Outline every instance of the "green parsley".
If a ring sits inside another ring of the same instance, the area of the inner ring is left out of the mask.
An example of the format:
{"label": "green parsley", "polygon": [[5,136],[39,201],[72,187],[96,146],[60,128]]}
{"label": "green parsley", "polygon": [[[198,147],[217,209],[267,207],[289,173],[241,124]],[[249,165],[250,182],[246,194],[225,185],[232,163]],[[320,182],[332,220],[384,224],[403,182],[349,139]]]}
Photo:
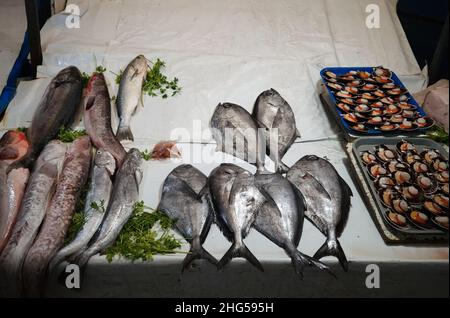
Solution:
{"label": "green parsley", "polygon": [[169,81],[166,75],[165,75],[160,71],[166,66],[165,62],[157,58],[156,62],[151,64],[154,64],[149,70],[143,85],[143,92],[152,97],[160,96],[164,99],[166,99],[170,96],[174,96],[180,93],[182,88],[178,85],[179,81],[176,77]]}
{"label": "green parsley", "polygon": [[70,143],[83,136],[86,136],[87,134],[85,130],[78,130],[66,129],[65,127],[61,127],[60,131],[59,131],[57,139],[65,143]]}
{"label": "green parsley", "polygon": [[143,151],[141,151],[141,155],[143,159],[143,160],[148,161],[150,161],[152,158],[152,154],[146,149]]}

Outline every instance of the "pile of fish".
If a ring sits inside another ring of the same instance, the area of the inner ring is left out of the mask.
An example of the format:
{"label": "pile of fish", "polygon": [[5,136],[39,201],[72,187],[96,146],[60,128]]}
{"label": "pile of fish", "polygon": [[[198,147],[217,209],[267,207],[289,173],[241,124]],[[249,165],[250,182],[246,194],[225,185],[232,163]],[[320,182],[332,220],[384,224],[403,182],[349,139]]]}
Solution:
{"label": "pile of fish", "polygon": [[[291,169],[280,160],[300,135],[297,129],[294,113],[289,105],[277,91],[271,89],[263,93],[257,98],[252,115],[242,107],[231,103],[222,103],[217,106],[211,120],[212,134],[218,145],[217,150],[228,153],[257,166],[257,175],[233,164],[223,164],[218,167],[207,177],[191,165],[182,165],[173,170],[165,180],[158,210],[165,213],[174,220],[175,228],[191,245],[191,250],[183,264],[183,272],[194,259],[204,258],[222,270],[233,258],[241,257],[246,259],[262,272],[263,267],[244,242],[252,227],[284,250],[291,259],[296,272],[302,276],[304,266],[315,266],[334,275],[328,267],[318,260],[326,256],[336,256],[344,270],[348,271],[348,261],[338,240],[344,229],[349,215],[352,193],[350,188],[340,176],[330,162],[313,155],[304,156]],[[304,254],[297,250],[301,238],[305,216],[328,238],[313,257]],[[202,247],[212,223],[216,223],[224,236],[233,244],[219,262]],[[266,153],[275,163],[277,173],[269,173],[264,166]]]}
{"label": "pile of fish", "polygon": [[[0,140],[0,293],[10,296],[24,295],[35,296],[43,294],[47,278],[63,261],[69,261],[84,267],[91,257],[112,245],[132,213],[134,204],[139,200],[139,187],[142,177],[142,155],[138,149],[125,150],[111,127],[111,100],[103,73],[94,73],[83,93],[82,75],[76,67],[71,66],[62,70],[53,78],[43,96],[26,133],[10,130]],[[147,67],[146,60],[142,55],[131,62],[123,75],[119,88],[118,106],[120,117],[119,137],[132,139],[128,121],[138,104]],[[83,109],[85,127],[88,134],[70,143],[64,143],[56,140],[61,127],[70,127],[80,104]],[[87,184],[88,188],[84,210],[85,222],[74,240],[64,247],[65,241],[81,191]]]}

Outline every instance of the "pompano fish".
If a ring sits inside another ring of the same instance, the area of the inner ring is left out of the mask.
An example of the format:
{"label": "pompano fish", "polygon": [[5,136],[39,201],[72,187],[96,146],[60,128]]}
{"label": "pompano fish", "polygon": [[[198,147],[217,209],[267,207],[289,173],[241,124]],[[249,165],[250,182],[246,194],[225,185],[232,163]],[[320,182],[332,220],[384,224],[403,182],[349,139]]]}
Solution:
{"label": "pompano fish", "polygon": [[142,159],[140,151],[136,149],[131,149],[127,155],[123,165],[118,171],[113,186],[110,202],[98,236],[88,249],[81,254],[75,262],[81,267],[84,267],[92,256],[104,250],[113,244],[123,227],[131,216],[135,204],[139,199],[139,186],[143,176],[141,168],[142,163]]}
{"label": "pompano fish", "polygon": [[10,165],[21,158],[28,152],[29,144],[24,133],[15,131],[9,131],[4,134],[0,140],[0,255],[11,234],[11,231],[19,211],[21,201],[29,175],[29,169],[20,168],[7,172]]}
{"label": "pompano fish", "polygon": [[266,197],[269,197],[273,200],[265,202],[257,215],[255,222],[252,226],[274,243],[285,250],[287,254],[291,259],[297,274],[303,277],[303,267],[313,265],[322,270],[330,271],[328,267],[322,263],[298,251],[297,248],[301,238],[303,227],[305,204],[301,194],[290,182],[279,174],[267,174],[265,175],[257,175],[255,178],[255,184]]}
{"label": "pompano fish", "polygon": [[234,244],[231,247],[219,262],[218,268],[221,269],[235,257],[243,257],[260,270],[264,270],[257,259],[244,244],[243,239],[247,236],[256,217],[257,212],[266,201],[265,197],[261,193],[256,187],[254,183],[254,176],[249,172],[235,165],[229,164],[223,164],[213,170],[209,178],[209,184],[213,203],[216,215],[216,221],[226,238]]}
{"label": "pompano fish", "polygon": [[182,165],[173,170],[164,181],[161,200],[157,209],[165,214],[170,218],[175,221],[174,228],[191,244],[191,248],[183,263],[182,272],[196,259],[204,259],[217,266],[218,262],[212,255],[205,250],[202,246],[209,232],[214,217],[211,205],[209,189],[207,185],[207,177],[197,169],[190,165]]}
{"label": "pompano fish", "polygon": [[[104,219],[109,202],[112,188],[112,183],[111,179],[114,174],[116,165],[114,157],[107,151],[98,150],[95,156],[93,168],[91,170],[91,181],[86,198],[84,211],[85,215],[85,221],[80,231],[72,242],[59,251],[50,263],[49,270],[51,272],[62,262],[71,256],[76,255],[85,250],[99,228],[103,219]],[[93,204],[97,206],[97,210]]]}
{"label": "pompano fish", "polygon": [[84,121],[87,132],[96,148],[107,151],[116,159],[118,166],[121,166],[126,156],[126,152],[113,133],[111,125],[111,100],[104,76],[102,73],[94,73],[90,80],[86,89],[84,112]]}
{"label": "pompano fish", "polygon": [[348,271],[348,262],[344,252],[338,240],[344,230],[348,217],[351,204],[352,191],[345,181],[342,179],[333,166],[328,161],[313,155],[302,157],[287,173],[287,178],[298,188],[305,198],[307,205],[306,217],[327,237],[326,241],[313,257],[319,259],[325,256],[336,256],[344,270]]}
{"label": "pompano fish", "polygon": [[[290,106],[276,90],[270,89],[260,94],[255,103],[252,116],[256,121],[259,127],[266,129],[266,137],[267,153],[275,163],[277,172],[284,173],[290,169],[281,160],[291,146],[298,137],[300,137],[300,134],[296,126],[295,116]],[[270,142],[273,137],[274,141]]]}
{"label": "pompano fish", "polygon": [[34,170],[30,177],[22,202],[17,221],[13,229],[11,237],[8,242],[0,257],[0,277],[7,280],[9,289],[14,293],[18,293],[22,286],[21,281],[22,265],[28,251],[31,247],[46,213],[48,207],[53,196],[57,181],[63,165],[68,145],[58,141],[52,141],[44,148],[34,166]]}
{"label": "pompano fish", "polygon": [[130,126],[131,117],[135,112],[139,103],[139,100],[142,95],[142,89],[144,81],[147,75],[148,69],[147,59],[143,55],[139,55],[127,66],[121,77],[117,99],[117,106],[120,122],[117,133],[117,137],[120,141],[125,140],[134,140],[134,138]]}
{"label": "pompano fish", "polygon": [[211,119],[210,126],[212,129],[213,137],[217,144],[217,151],[228,153],[257,166],[258,173],[262,173],[266,171],[264,166],[265,162],[264,138],[258,130],[257,125],[252,117],[245,109],[238,105],[230,103],[224,103],[217,106]]}
{"label": "pompano fish", "polygon": [[82,79],[80,71],[75,66],[70,66],[59,72],[52,80],[48,86],[36,110],[32,119],[31,124],[27,131],[27,137],[31,145],[25,157],[21,160],[13,165],[14,168],[18,166],[26,167],[30,167],[48,142],[56,137],[61,127],[70,125],[77,110],[80,104],[82,93]]}
{"label": "pompano fish", "polygon": [[64,164],[61,175],[54,194],[39,233],[28,253],[23,266],[24,286],[26,295],[34,296],[41,295],[43,290],[48,264],[61,247],[73,217],[75,206],[80,194],[82,188],[87,180],[91,163],[92,149],[90,140],[87,135],[76,140],[70,145],[65,157]]}

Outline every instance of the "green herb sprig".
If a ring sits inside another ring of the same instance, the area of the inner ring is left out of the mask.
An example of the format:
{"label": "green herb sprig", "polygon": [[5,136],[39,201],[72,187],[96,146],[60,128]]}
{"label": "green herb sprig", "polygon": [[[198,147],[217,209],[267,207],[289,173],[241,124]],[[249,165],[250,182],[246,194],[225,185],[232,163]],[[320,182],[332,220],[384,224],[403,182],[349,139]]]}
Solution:
{"label": "green herb sprig", "polygon": [[106,200],[102,200],[98,203],[96,202],[92,202],[90,206],[90,208],[99,212],[104,213],[106,212],[105,201]]}
{"label": "green herb sprig", "polygon": [[437,142],[439,142],[448,145],[449,143],[449,135],[444,129],[444,128],[438,125],[435,125],[434,127],[430,129],[427,133],[427,137]]}
{"label": "green herb sprig", "polygon": [[166,75],[164,75],[161,71],[166,66],[165,62],[158,58],[157,58],[156,62],[152,63],[152,67],[148,71],[143,87],[143,92],[152,97],[160,96],[164,99],[166,99],[170,96],[174,96],[180,93],[182,88],[178,85],[179,81],[176,77],[169,81]]}
{"label": "green herb sprig", "polygon": [[143,160],[148,161],[150,161],[152,158],[152,153],[149,152],[148,149],[143,150],[145,151],[141,151],[141,155],[143,159]]}
{"label": "green herb sprig", "polygon": [[58,135],[57,139],[65,143],[70,143],[83,136],[86,136],[87,134],[88,133],[84,130],[76,130],[68,129],[64,127],[61,127],[59,132]]}

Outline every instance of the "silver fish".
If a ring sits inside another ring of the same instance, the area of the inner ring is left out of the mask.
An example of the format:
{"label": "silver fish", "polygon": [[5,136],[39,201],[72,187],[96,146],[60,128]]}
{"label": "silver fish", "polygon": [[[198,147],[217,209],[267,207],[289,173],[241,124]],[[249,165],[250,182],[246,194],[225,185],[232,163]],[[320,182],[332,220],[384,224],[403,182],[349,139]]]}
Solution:
{"label": "silver fish", "polygon": [[291,257],[293,266],[298,274],[303,278],[303,267],[313,265],[320,269],[330,272],[329,268],[322,263],[302,253],[297,250],[302,234],[304,217],[305,205],[303,197],[290,182],[279,174],[267,174],[265,175],[257,175],[255,178],[255,183],[259,190],[272,199],[264,204],[257,215],[255,222],[253,227],[274,243],[285,250],[287,255]]}
{"label": "silver fish", "polygon": [[266,201],[265,197],[261,193],[256,187],[254,183],[254,176],[249,172],[235,165],[229,164],[223,164],[213,170],[209,178],[209,184],[213,203],[216,215],[216,221],[226,238],[234,244],[231,247],[219,262],[218,268],[221,269],[235,257],[243,257],[260,270],[263,271],[261,264],[245,245],[243,239],[247,236],[256,217],[257,212]]}
{"label": "silver fish", "polygon": [[175,221],[174,228],[190,243],[191,249],[183,262],[182,273],[196,259],[204,259],[217,266],[218,262],[212,255],[205,250],[202,246],[209,232],[214,217],[211,205],[209,189],[207,185],[207,177],[197,169],[190,165],[182,165],[173,170],[164,181],[161,199],[157,210],[163,212],[170,218]]}
{"label": "silver fish", "polygon": [[26,295],[35,296],[42,295],[46,275],[48,266],[51,260],[62,246],[73,217],[75,206],[81,191],[87,180],[90,168],[92,153],[91,141],[87,135],[76,140],[69,146],[64,163],[61,175],[56,186],[56,189],[37,237],[29,251],[23,265],[24,289]]}
{"label": "silver fish", "polygon": [[302,157],[287,173],[287,178],[296,186],[303,195],[307,204],[306,216],[328,239],[315,254],[314,258],[319,259],[326,256],[336,256],[344,270],[348,271],[348,262],[344,252],[338,240],[344,230],[348,217],[351,204],[351,198],[353,195],[351,189],[328,161],[313,155]]}
{"label": "silver fish", "polygon": [[80,72],[74,65],[61,70],[50,83],[45,92],[39,105],[36,110],[32,119],[31,124],[27,131],[27,137],[31,145],[26,156],[18,162],[13,164],[8,170],[18,167],[30,167],[48,142],[56,137],[61,127],[70,125],[80,104],[82,93],[82,77]]}
{"label": "silver fish", "polygon": [[300,137],[300,134],[296,126],[295,116],[290,106],[276,90],[270,89],[260,94],[255,103],[252,115],[260,128],[266,128],[266,137],[267,153],[275,163],[277,172],[284,173],[288,171],[289,167],[284,164],[281,160],[296,139]]}
{"label": "silver fish", "polygon": [[217,144],[217,151],[228,153],[257,166],[258,173],[266,173],[264,165],[265,161],[265,144],[263,134],[259,131],[255,122],[249,113],[245,109],[238,105],[230,103],[224,103],[217,106],[211,119],[210,126],[212,129],[213,137]]}
{"label": "silver fish", "polygon": [[44,148],[35,164],[33,172],[30,177],[22,202],[17,221],[13,229],[11,237],[8,242],[0,257],[0,276],[8,281],[8,286],[12,292],[17,294],[21,290],[22,282],[22,268],[24,260],[38,233],[40,227],[52,198],[55,191],[57,181],[62,169],[67,149],[67,145],[57,141],[52,141]]}
{"label": "silver fish", "polygon": [[[59,264],[67,259],[71,256],[75,255],[87,249],[89,243],[99,228],[107,212],[101,208],[107,209],[109,203],[112,187],[112,183],[111,179],[114,173],[116,165],[114,157],[107,151],[98,150],[95,156],[93,168],[91,170],[91,182],[86,196],[84,212],[85,214],[85,221],[80,231],[72,242],[60,250],[52,260],[49,267],[49,271],[53,272]],[[98,209],[94,208],[92,204],[97,204]]]}
{"label": "silver fish", "polygon": [[102,150],[108,151],[117,160],[117,166],[121,167],[126,155],[126,151],[117,139],[112,130],[111,123],[111,100],[104,76],[102,73],[94,73],[90,80],[86,89],[84,111],[84,122],[87,132],[96,148]]}
{"label": "silver fish", "polygon": [[131,149],[126,158],[122,167],[118,170],[113,187],[109,205],[98,236],[88,249],[82,253],[76,261],[80,267],[84,267],[92,256],[104,250],[113,244],[122,229],[132,214],[134,205],[139,199],[139,186],[143,176],[141,168],[142,163],[142,159],[140,151],[136,149]]}
{"label": "silver fish", "polygon": [[123,73],[120,81],[117,99],[117,106],[120,122],[117,134],[118,141],[127,140],[134,140],[134,138],[130,126],[131,117],[135,112],[139,103],[139,100],[142,95],[142,87],[148,71],[147,59],[143,55],[139,55],[129,64]]}

